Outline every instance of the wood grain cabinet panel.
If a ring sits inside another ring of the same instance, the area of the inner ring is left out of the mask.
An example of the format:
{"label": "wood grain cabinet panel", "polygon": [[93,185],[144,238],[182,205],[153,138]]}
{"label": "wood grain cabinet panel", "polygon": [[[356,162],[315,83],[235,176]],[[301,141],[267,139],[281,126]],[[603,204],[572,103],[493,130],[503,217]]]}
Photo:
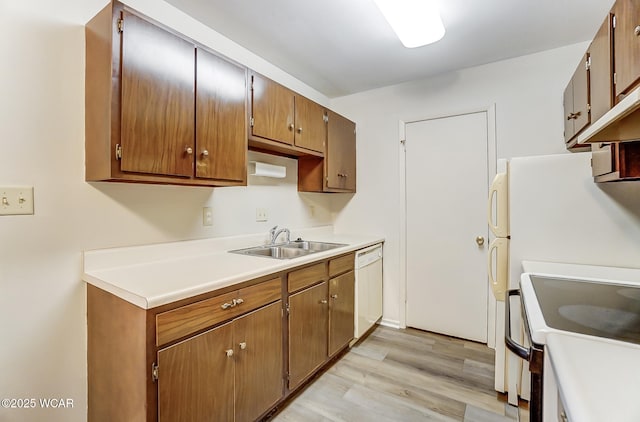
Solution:
{"label": "wood grain cabinet panel", "polygon": [[611,15],[607,14],[605,20],[599,29],[588,49],[589,59],[589,76],[590,118],[591,122],[595,122],[613,107],[613,88],[612,65],[612,58]]}
{"label": "wood grain cabinet panel", "polygon": [[589,55],[586,53],[576,69],[564,92],[563,96],[565,116],[564,115],[565,127],[564,137],[567,144],[567,148],[573,149],[581,147],[576,145],[574,139],[584,128],[590,124],[589,85]]}
{"label": "wood grain cabinet panel", "polygon": [[[86,180],[215,186],[246,185],[247,120],[246,115],[246,69],[207,52],[191,40],[156,23],[114,0],[86,24],[85,155]],[[201,56],[196,62],[196,48]]]}
{"label": "wood grain cabinet panel", "polygon": [[616,24],[614,30],[614,70],[616,75],[615,82],[615,95],[617,100],[636,86],[640,77],[640,27],[640,3],[636,0],[617,0],[612,10],[615,17]]}
{"label": "wood grain cabinet panel", "polygon": [[327,357],[328,333],[328,317],[327,282],[325,281],[319,284],[297,293],[289,296],[289,325],[288,329],[289,335],[289,382],[288,386],[291,391],[324,363]]}
{"label": "wood grain cabinet panel", "polygon": [[193,169],[193,158],[187,151],[194,148],[194,108],[193,95],[195,83],[193,72],[195,64],[195,49],[194,45],[126,11],[122,15],[127,28],[122,30],[122,64],[121,143],[123,151],[121,169],[130,172],[182,176],[191,176]]}
{"label": "wood grain cabinet panel", "polygon": [[252,73],[251,98],[251,108],[252,116],[251,131],[252,135],[291,145],[293,145],[295,133],[294,129],[295,103],[295,93],[289,89],[275,82],[256,73]]}
{"label": "wood grain cabinet panel", "polygon": [[235,422],[248,422],[253,421],[274,405],[282,398],[284,393],[283,374],[282,314],[282,300],[272,304],[251,313],[243,316],[234,321],[234,340],[236,368],[235,377]]}
{"label": "wood grain cabinet panel", "polygon": [[355,261],[355,254],[350,254],[329,260],[329,277],[333,277],[340,274],[354,269]]}
{"label": "wood grain cabinet panel", "polygon": [[354,338],[354,312],[355,290],[355,275],[352,270],[346,273],[334,278],[329,281],[329,331],[328,352],[330,356],[335,354],[348,344]]}
{"label": "wood grain cabinet panel", "polygon": [[158,420],[162,422],[185,421],[233,421],[234,377],[235,366],[233,355],[226,352],[233,349],[233,325],[228,323],[224,325],[162,350],[158,351]]}
{"label": "wood grain cabinet panel", "polygon": [[296,95],[295,100],[295,137],[294,141],[296,146],[316,151],[320,153],[324,153],[327,134],[327,127],[325,113],[325,108],[314,102],[300,95]]}
{"label": "wood grain cabinet panel", "polygon": [[197,58],[196,81],[196,149],[195,153],[196,177],[246,183],[247,138],[246,133],[246,69],[208,52],[202,48],[196,50]]}
{"label": "wood grain cabinet panel", "polygon": [[292,271],[287,275],[288,289],[289,293],[294,292],[312,285],[321,281],[326,280],[326,266],[324,262],[322,263],[316,264],[298,270]]}
{"label": "wood grain cabinet panel", "polygon": [[325,158],[311,157],[300,157],[298,161],[298,190],[302,192],[345,192],[349,193],[356,192],[356,127],[355,123],[336,113],[329,110],[327,114],[327,138]]}

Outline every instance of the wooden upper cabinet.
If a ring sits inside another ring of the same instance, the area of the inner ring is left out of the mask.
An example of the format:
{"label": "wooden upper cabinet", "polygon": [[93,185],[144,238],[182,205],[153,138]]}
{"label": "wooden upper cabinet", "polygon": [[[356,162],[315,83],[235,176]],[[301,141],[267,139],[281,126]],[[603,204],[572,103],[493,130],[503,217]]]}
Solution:
{"label": "wooden upper cabinet", "polygon": [[327,134],[327,129],[325,108],[314,102],[300,95],[296,95],[295,100],[295,137],[294,141],[296,146],[324,153]]}
{"label": "wooden upper cabinet", "polygon": [[117,181],[215,186],[246,185],[247,120],[246,115],[246,70],[202,50],[196,67],[196,43],[148,19],[121,3],[113,1],[86,24],[85,163],[87,181]]}
{"label": "wooden upper cabinet", "polygon": [[251,73],[251,136],[249,145],[257,149],[270,151],[291,156],[302,156],[306,155],[323,156],[326,137],[326,123],[324,107],[265,77],[256,73]]}
{"label": "wooden upper cabinet", "polygon": [[217,56],[201,48],[197,48],[196,85],[196,146],[195,151],[196,177],[231,181],[246,183],[247,140],[246,131],[246,69]]}
{"label": "wooden upper cabinet", "polygon": [[615,95],[618,101],[621,95],[627,94],[637,83],[640,78],[640,3],[636,0],[617,0],[612,10],[615,17],[614,38],[614,70],[616,75],[615,80]]}
{"label": "wooden upper cabinet", "polygon": [[590,123],[589,104],[589,72],[588,68],[589,56],[587,52],[579,64],[564,92],[565,130],[565,140],[568,144],[569,149],[574,146],[570,143],[572,139]]}
{"label": "wooden upper cabinet", "polygon": [[122,66],[121,143],[123,152],[121,170],[131,172],[183,176],[191,176],[193,169],[193,156],[187,151],[194,151],[194,103],[193,99],[194,85],[195,50],[194,45],[124,10],[122,20]]}
{"label": "wooden upper cabinet", "polygon": [[613,105],[612,51],[611,22],[611,16],[609,13],[599,29],[588,50],[589,58],[589,87],[591,122],[595,122],[607,112],[610,110]]}
{"label": "wooden upper cabinet", "polygon": [[252,113],[251,134],[255,136],[291,145],[294,145],[294,137],[295,93],[289,89],[275,82],[256,73],[252,73],[251,98],[252,96]]}
{"label": "wooden upper cabinet", "polygon": [[356,127],[355,123],[334,112],[328,111],[328,133],[327,150],[325,162],[326,170],[326,185],[328,189],[337,189],[351,192],[355,192],[356,188]]}

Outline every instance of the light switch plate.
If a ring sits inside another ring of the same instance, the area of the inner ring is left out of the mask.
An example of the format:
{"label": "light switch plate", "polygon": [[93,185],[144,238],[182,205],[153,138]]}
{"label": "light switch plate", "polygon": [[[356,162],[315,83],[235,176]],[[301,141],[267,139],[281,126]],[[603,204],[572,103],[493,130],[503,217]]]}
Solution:
{"label": "light switch plate", "polygon": [[0,186],[0,215],[34,215],[34,203],[33,186]]}
{"label": "light switch plate", "polygon": [[268,212],[266,208],[256,208],[256,222],[264,222],[268,221]]}
{"label": "light switch plate", "polygon": [[203,226],[212,226],[213,222],[212,207],[203,207]]}

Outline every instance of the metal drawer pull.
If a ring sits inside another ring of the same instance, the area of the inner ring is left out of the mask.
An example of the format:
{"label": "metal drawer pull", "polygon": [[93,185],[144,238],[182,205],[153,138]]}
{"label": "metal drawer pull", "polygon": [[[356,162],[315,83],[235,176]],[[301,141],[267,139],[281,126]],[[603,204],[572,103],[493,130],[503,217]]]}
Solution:
{"label": "metal drawer pull", "polygon": [[337,294],[333,294],[332,296],[331,294],[331,298],[336,299],[338,298],[338,295]]}
{"label": "metal drawer pull", "polygon": [[228,357],[232,357],[234,353],[233,350],[234,349],[229,349],[225,351],[226,356]]}
{"label": "metal drawer pull", "polygon": [[238,344],[240,345],[239,346],[241,350],[245,350],[247,346],[246,342],[242,342]]}
{"label": "metal drawer pull", "polygon": [[640,36],[640,25],[638,26],[636,26],[634,30],[634,32],[636,36]]}
{"label": "metal drawer pull", "polygon": [[325,299],[321,300],[318,302],[321,304],[326,304],[329,302]]}
{"label": "metal drawer pull", "polygon": [[234,299],[230,302],[227,302],[220,306],[224,310],[231,308],[232,308],[245,302],[244,301],[242,298],[241,298],[237,298],[239,299]]}

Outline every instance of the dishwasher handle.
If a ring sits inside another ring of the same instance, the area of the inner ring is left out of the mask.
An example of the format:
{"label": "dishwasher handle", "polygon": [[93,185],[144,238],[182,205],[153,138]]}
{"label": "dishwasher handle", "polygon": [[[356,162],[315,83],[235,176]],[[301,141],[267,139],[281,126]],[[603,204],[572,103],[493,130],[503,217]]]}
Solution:
{"label": "dishwasher handle", "polygon": [[520,289],[512,289],[508,290],[505,302],[506,311],[505,314],[505,342],[508,349],[524,360],[529,361],[531,357],[531,349],[523,346],[518,343],[512,339],[511,332],[511,313],[510,298],[513,296],[520,296]]}

